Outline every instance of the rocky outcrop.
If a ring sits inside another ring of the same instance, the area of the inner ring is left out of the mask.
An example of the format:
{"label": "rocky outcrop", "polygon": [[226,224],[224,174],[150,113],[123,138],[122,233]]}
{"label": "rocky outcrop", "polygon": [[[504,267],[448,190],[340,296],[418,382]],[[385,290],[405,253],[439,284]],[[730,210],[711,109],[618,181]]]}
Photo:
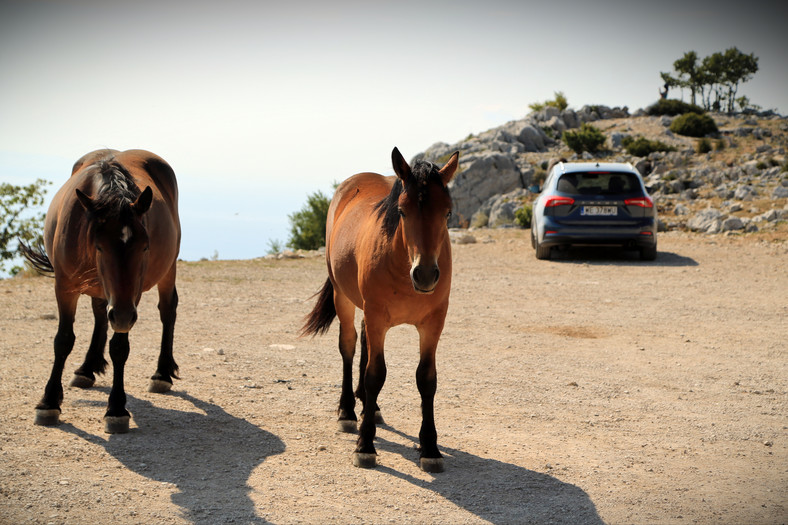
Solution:
{"label": "rocky outcrop", "polygon": [[[543,179],[549,160],[561,157],[574,161],[594,161],[629,162],[638,169],[658,207],[664,228],[688,230],[709,233],[751,231],[771,227],[788,218],[788,161],[785,150],[788,145],[788,119],[770,112],[759,115],[734,115],[712,114],[721,134],[713,140],[713,152],[698,154],[698,140],[675,135],[668,128],[673,118],[648,116],[642,109],[631,115],[627,107],[585,106],[578,110],[549,107],[481,133],[454,144],[436,143],[415,158],[442,163],[455,151],[460,151],[460,167],[450,187],[455,209],[451,225],[465,227],[472,225],[508,226],[513,224],[516,211],[534,200],[535,181]],[[560,139],[563,132],[579,127],[590,122],[605,133],[607,151],[599,154],[575,154]],[[641,136],[666,143],[676,149],[671,152],[656,152],[644,157],[629,155],[624,148],[625,138]]]}

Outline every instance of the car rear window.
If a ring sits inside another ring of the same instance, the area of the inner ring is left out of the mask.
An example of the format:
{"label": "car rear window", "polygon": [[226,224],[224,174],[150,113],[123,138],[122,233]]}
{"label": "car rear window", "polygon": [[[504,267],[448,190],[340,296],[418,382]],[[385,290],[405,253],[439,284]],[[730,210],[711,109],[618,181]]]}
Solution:
{"label": "car rear window", "polygon": [[562,175],[556,187],[559,192],[578,195],[610,195],[629,194],[635,192],[639,192],[641,188],[636,175],[630,173],[612,172],[573,172]]}

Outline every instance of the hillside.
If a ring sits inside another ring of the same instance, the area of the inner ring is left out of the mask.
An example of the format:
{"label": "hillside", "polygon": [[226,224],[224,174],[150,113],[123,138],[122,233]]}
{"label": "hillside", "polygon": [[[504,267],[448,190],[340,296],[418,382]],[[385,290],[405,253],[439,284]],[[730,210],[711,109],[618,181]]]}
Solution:
{"label": "hillside", "polygon": [[[563,111],[549,107],[520,119],[469,137],[455,144],[437,143],[415,157],[440,162],[453,151],[460,150],[460,171],[450,185],[455,207],[454,227],[513,227],[515,211],[533,201],[535,185],[545,176],[545,168],[551,159],[564,158],[569,161],[601,161],[628,162],[639,168],[658,207],[661,230],[688,230],[708,233],[786,230],[788,211],[788,166],[785,149],[788,144],[788,118],[769,112],[753,115],[711,113],[720,133],[709,139],[713,150],[707,153],[698,153],[699,139],[677,135],[669,130],[673,117],[648,116],[643,109],[631,114],[627,108],[611,108],[603,106],[585,106],[579,110],[568,109]],[[563,131],[578,128],[586,122],[602,131],[606,138],[604,153],[578,155],[559,140]],[[629,155],[622,145],[627,137],[657,140],[675,148],[674,152],[656,152],[644,157]]]}

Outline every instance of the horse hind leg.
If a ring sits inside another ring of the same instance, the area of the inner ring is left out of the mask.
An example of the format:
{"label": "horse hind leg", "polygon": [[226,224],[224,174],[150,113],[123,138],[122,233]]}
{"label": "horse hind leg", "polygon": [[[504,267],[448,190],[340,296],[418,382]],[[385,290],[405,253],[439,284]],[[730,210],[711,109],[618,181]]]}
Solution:
{"label": "horse hind leg", "polygon": [[[361,352],[359,368],[359,381],[355,396],[364,403],[366,399],[364,379],[368,358],[367,340],[365,323],[362,319],[361,328]],[[379,407],[376,402],[375,409],[375,423],[380,425],[385,424],[382,414]],[[363,415],[363,408],[362,410],[362,417]]]}
{"label": "horse hind leg", "polygon": [[[366,327],[368,342],[368,360],[364,375],[365,407],[376,407],[378,396],[385,382],[387,372],[384,355],[383,345],[387,328],[371,328],[367,322]],[[353,465],[362,468],[374,468],[377,464],[377,456],[374,444],[376,432],[375,410],[368,410],[364,413],[359,430],[359,435],[356,448],[353,457]]]}
{"label": "horse hind leg", "polygon": [[103,374],[106,370],[108,364],[104,356],[105,345],[106,347],[108,325],[107,310],[107,301],[99,298],[92,298],[92,308],[94,316],[94,328],[90,345],[82,365],[77,368],[71,381],[70,386],[77,387],[85,389],[90,388],[95,384],[95,374]]}
{"label": "horse hind leg", "polygon": [[354,326],[355,306],[348,300],[338,295],[335,290],[335,307],[340,324],[339,343],[339,350],[342,358],[343,370],[342,388],[337,412],[338,416],[338,428],[339,432],[353,433],[357,432],[357,418],[355,412],[355,400],[352,388],[352,368],[357,339],[357,333]]}
{"label": "horse hind leg", "polygon": [[174,265],[171,276],[165,283],[159,285],[159,308],[162,325],[162,331],[161,348],[156,371],[151,378],[148,391],[155,393],[166,393],[173,387],[173,378],[177,379],[178,366],[174,359],[173,354],[174,329],[178,300],[177,290],[174,284]]}

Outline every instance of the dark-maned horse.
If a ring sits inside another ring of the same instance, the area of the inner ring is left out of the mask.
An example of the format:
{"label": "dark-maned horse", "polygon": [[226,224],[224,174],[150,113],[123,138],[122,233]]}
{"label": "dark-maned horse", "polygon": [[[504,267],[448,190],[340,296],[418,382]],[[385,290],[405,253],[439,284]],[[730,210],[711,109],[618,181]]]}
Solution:
{"label": "dark-maned horse", "polygon": [[109,323],[114,331],[109,347],[113,368],[113,383],[105,416],[105,431],[109,433],[128,432],[130,415],[125,407],[124,368],[129,352],[128,333],[137,319],[137,306],[144,291],[158,286],[160,316],[163,329],[158,365],[149,387],[151,392],[165,392],[170,389],[178,368],[171,353],[178,298],[175,285],[177,260],[181,235],[178,213],[178,191],[174,171],[161,157],[143,150],[100,150],[85,155],[74,164],[71,176],[54,197],[48,210],[44,230],[45,250],[24,248],[26,257],[40,271],[54,273],[59,322],[54,342],[55,361],[43,397],[36,408],[36,425],[55,425],[58,421],[63,397],[62,376],[65,363],[75,341],[73,326],[79,294],[90,295],[95,322],[92,338],[84,362],[76,371],[71,385],[87,389],[94,384],[96,373],[103,374],[107,365],[104,354]]}
{"label": "dark-maned horse", "polygon": [[420,356],[416,377],[422,401],[422,412],[420,466],[424,471],[437,472],[443,471],[443,459],[438,449],[433,406],[436,389],[436,349],[445,321],[451,285],[451,248],[447,225],[452,203],[447,186],[458,166],[458,152],[441,168],[429,162],[417,161],[411,169],[398,150],[393,148],[392,161],[396,176],[386,177],[373,173],[363,173],[352,176],[338,187],[328,210],[326,233],[326,254],[328,278],[318,296],[317,304],[305,320],[302,335],[326,333],[335,316],[340,319],[339,347],[343,362],[343,380],[338,415],[341,430],[351,432],[356,428],[355,401],[352,386],[352,364],[357,338],[354,322],[355,307],[363,310],[361,333],[361,362],[357,395],[363,403],[363,412],[353,465],[369,468],[377,464],[374,444],[376,417],[380,420],[377,399],[385,380],[384,339],[390,328],[404,323],[416,326],[420,340]]}

